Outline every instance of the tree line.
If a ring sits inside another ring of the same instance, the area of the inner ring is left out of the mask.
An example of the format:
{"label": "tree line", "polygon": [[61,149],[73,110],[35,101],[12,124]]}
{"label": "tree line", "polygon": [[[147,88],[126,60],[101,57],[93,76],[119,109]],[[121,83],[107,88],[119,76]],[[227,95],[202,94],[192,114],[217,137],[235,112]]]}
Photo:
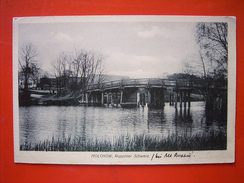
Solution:
{"label": "tree line", "polygon": [[[73,92],[77,91],[84,92],[87,86],[95,84],[99,84],[103,82],[106,78],[105,77],[105,71],[104,56],[98,53],[93,52],[82,49],[71,52],[61,52],[56,59],[52,63],[53,71],[52,75],[54,76],[56,89],[59,92],[66,90]],[[23,91],[28,91],[28,80],[39,77],[41,69],[40,69],[37,58],[38,56],[37,47],[31,43],[24,45],[20,48],[19,61],[19,75],[24,78],[24,87]]]}
{"label": "tree line", "polygon": [[83,49],[79,49],[81,50],[75,50],[74,53],[67,53],[63,52],[59,54],[58,58],[52,63],[53,68],[53,72],[56,79],[56,83],[57,89],[58,91],[60,89],[57,87],[62,87],[69,90],[74,91],[85,91],[89,85],[100,84],[106,79],[105,74],[104,56],[100,54],[94,52],[90,52]]}

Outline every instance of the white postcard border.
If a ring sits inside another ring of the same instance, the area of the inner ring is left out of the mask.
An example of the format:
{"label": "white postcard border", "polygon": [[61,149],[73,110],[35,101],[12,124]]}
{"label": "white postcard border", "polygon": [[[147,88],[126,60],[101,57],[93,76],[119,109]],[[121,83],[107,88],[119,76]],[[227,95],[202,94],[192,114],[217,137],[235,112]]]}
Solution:
{"label": "white postcard border", "polygon": [[[93,164],[91,165],[104,164],[108,165],[115,164],[125,165],[158,164],[191,164],[214,163],[233,163],[235,158],[235,131],[236,87],[236,21],[235,17],[215,17],[211,16],[207,17],[195,16],[67,16],[63,17],[22,17],[13,19],[13,88],[14,134],[14,163],[29,163],[52,164]],[[228,22],[228,45],[229,49],[228,56],[228,104],[227,137],[227,150],[215,151],[176,151],[172,152],[168,151],[150,152],[144,151],[146,152],[55,152],[19,151],[19,127],[18,92],[18,25],[24,23],[39,23],[70,22],[83,22],[127,22],[129,21],[134,22],[138,21],[171,22]]]}

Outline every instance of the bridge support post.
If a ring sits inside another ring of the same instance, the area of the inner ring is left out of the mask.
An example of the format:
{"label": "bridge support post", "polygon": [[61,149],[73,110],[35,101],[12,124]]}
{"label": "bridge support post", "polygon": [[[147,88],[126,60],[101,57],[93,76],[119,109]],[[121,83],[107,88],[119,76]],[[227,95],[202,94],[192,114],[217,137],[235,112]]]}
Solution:
{"label": "bridge support post", "polygon": [[191,92],[189,90],[188,92],[188,108],[190,108],[190,96]]}
{"label": "bridge support post", "polygon": [[93,104],[96,104],[97,102],[97,96],[95,92],[93,95]]}
{"label": "bridge support post", "polygon": [[96,93],[95,97],[96,95],[96,104],[102,103],[101,102],[100,100],[99,102],[99,98],[98,94],[100,93]]}
{"label": "bridge support post", "polygon": [[178,97],[178,93],[179,92],[175,91],[175,106],[177,109]]}
{"label": "bridge support post", "polygon": [[140,105],[140,93],[138,88],[136,98],[137,103],[137,107],[141,106]]}
{"label": "bridge support post", "polygon": [[148,92],[148,106],[151,107],[161,108],[165,106],[164,89],[165,88],[151,88],[150,92]]}
{"label": "bridge support post", "polygon": [[171,107],[171,93],[169,93],[169,104]]}
{"label": "bridge support post", "polygon": [[184,120],[186,117],[186,108],[184,108]]}
{"label": "bridge support post", "polygon": [[107,92],[107,105],[109,108],[110,98],[110,94],[111,93]]}
{"label": "bridge support post", "polygon": [[89,93],[88,94],[87,99],[87,103],[90,104],[91,102],[91,95],[93,94]]}
{"label": "bridge support post", "polygon": [[93,99],[92,97],[93,101],[93,105],[97,104],[96,103],[96,93],[93,93]]}
{"label": "bridge support post", "polygon": [[115,94],[116,102],[116,107],[118,107],[118,92],[116,90]]}
{"label": "bridge support post", "polygon": [[162,104],[164,108],[165,105],[165,92],[163,88],[162,93]]}
{"label": "bridge support post", "polygon": [[101,104],[103,107],[104,103],[104,92],[102,92],[101,95]]}
{"label": "bridge support post", "polygon": [[120,96],[120,104],[124,103],[123,102],[123,91],[121,91],[120,94],[121,98]]}
{"label": "bridge support post", "polygon": [[169,98],[170,101],[170,106],[173,106],[173,93],[169,93],[170,97],[169,95],[170,99]]}
{"label": "bridge support post", "polygon": [[186,92],[188,91],[184,91],[184,108],[186,108],[186,101],[187,103]]}
{"label": "bridge support post", "polygon": [[86,93],[85,96],[85,100],[87,104],[89,103],[88,100],[88,93]]}
{"label": "bridge support post", "polygon": [[182,95],[182,91],[180,91],[180,108],[182,108],[182,100],[183,96]]}
{"label": "bridge support post", "polygon": [[114,96],[113,98],[114,93],[112,92],[110,93],[111,99],[111,106],[115,105],[114,104]]}
{"label": "bridge support post", "polygon": [[80,100],[81,98],[80,102],[81,100],[81,103],[84,103],[84,95],[82,93]]}
{"label": "bridge support post", "polygon": [[94,104],[94,97],[92,92],[90,95],[90,100],[91,98],[90,103],[93,104]]}
{"label": "bridge support post", "polygon": [[148,91],[148,106],[150,106],[151,102],[151,94],[149,90]]}
{"label": "bridge support post", "polygon": [[86,96],[86,94],[83,94],[82,97],[82,103],[87,103]]}

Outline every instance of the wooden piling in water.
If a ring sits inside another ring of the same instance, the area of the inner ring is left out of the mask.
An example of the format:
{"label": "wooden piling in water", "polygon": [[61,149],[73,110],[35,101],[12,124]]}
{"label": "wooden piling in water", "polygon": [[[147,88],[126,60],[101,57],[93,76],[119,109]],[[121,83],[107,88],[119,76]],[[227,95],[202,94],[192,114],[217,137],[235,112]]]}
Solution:
{"label": "wooden piling in water", "polygon": [[177,109],[178,97],[178,92],[176,90],[175,95],[175,106]]}
{"label": "wooden piling in water", "polygon": [[184,108],[186,108],[186,104],[187,100],[186,95],[186,91],[184,91]]}
{"label": "wooden piling in water", "polygon": [[104,92],[102,92],[101,95],[101,104],[103,107],[104,103]]}
{"label": "wooden piling in water", "polygon": [[189,109],[191,104],[190,103],[190,96],[191,92],[189,90],[188,93],[188,107]]}
{"label": "wooden piling in water", "polygon": [[183,96],[182,95],[182,91],[180,91],[180,108],[182,108],[182,100]]}
{"label": "wooden piling in water", "polygon": [[123,91],[121,91],[120,96],[121,94],[120,103],[121,105],[123,102]]}
{"label": "wooden piling in water", "polygon": [[169,93],[169,103],[170,107],[172,104],[171,97],[171,93]]}

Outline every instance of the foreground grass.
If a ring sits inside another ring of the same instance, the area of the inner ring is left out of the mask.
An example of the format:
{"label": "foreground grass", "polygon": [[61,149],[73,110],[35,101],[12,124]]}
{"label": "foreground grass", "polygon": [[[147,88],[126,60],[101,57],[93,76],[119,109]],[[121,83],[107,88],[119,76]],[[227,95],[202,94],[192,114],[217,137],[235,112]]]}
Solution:
{"label": "foreground grass", "polygon": [[158,137],[153,137],[144,134],[131,136],[127,135],[122,135],[120,136],[112,142],[111,141],[95,139],[96,140],[87,140],[85,141],[81,138],[75,139],[67,138],[62,141],[53,137],[52,140],[48,140],[35,144],[30,144],[20,145],[20,150],[27,151],[180,151],[203,150],[225,150],[227,142],[226,141],[226,132],[218,132],[210,131],[209,133],[197,134],[190,136],[192,137],[184,136],[177,136],[171,135],[166,138]]}

